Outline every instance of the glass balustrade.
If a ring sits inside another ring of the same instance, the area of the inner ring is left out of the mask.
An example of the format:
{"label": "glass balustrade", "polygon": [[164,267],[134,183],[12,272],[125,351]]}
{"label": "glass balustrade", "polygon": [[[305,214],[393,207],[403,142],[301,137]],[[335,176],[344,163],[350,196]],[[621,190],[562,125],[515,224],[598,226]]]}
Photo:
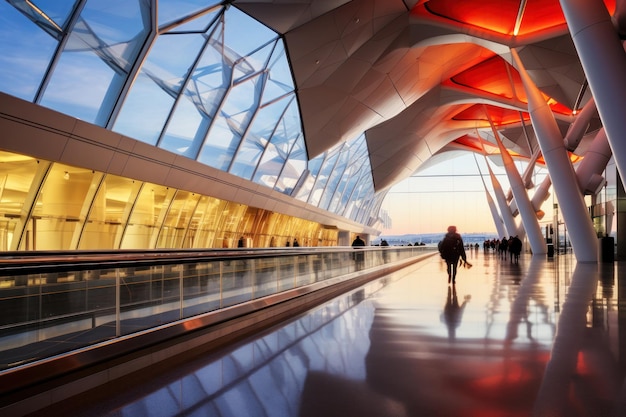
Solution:
{"label": "glass balustrade", "polygon": [[246,256],[214,257],[186,262],[178,260],[171,263],[162,261],[96,269],[87,269],[78,262],[74,266],[57,265],[44,271],[16,274],[6,270],[0,277],[0,352],[0,371],[31,362],[203,314],[245,303],[286,291],[308,286],[341,276],[350,279],[357,272],[419,255],[435,248],[416,246],[412,247],[318,250],[303,249],[301,253],[280,254],[280,250],[270,254],[255,255],[254,250],[248,251]]}

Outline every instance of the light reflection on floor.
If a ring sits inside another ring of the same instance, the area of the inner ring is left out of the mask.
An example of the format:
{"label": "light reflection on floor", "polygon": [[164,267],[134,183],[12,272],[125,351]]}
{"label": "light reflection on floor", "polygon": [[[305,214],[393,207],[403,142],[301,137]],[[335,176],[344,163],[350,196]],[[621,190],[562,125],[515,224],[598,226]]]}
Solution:
{"label": "light reflection on floor", "polygon": [[74,413],[78,415],[120,416],[292,416],[309,417],[360,416],[483,416],[626,416],[624,380],[624,335],[620,342],[619,327],[626,314],[619,314],[614,264],[577,264],[569,254],[551,258],[523,256],[518,265],[479,250],[471,253],[472,269],[460,269],[455,287],[447,284],[445,264],[436,257],[338,298],[288,324],[217,357],[192,362],[155,380],[142,382],[138,387],[124,386],[124,391]]}

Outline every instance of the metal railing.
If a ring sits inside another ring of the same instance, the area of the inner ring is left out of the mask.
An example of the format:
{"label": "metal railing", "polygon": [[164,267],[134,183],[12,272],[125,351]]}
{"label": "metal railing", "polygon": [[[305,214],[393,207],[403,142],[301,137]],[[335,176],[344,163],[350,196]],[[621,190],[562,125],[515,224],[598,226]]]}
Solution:
{"label": "metal railing", "polygon": [[210,251],[144,252],[73,252],[69,254],[50,253],[37,256],[6,256],[0,259],[0,345],[0,372],[9,369],[56,355],[142,331],[284,292],[410,258],[435,249],[427,247],[410,247],[366,248],[316,248]]}

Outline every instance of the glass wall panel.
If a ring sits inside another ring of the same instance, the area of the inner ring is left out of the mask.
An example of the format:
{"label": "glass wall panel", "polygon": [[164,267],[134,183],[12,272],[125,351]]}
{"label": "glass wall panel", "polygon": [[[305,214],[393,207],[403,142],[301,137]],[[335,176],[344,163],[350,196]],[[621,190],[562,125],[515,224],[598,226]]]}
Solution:
{"label": "glass wall panel", "polygon": [[76,0],[36,0],[36,6],[45,17],[44,19],[52,19],[53,25],[64,28],[76,3]]}
{"label": "glass wall panel", "polygon": [[302,174],[306,170],[307,164],[307,157],[305,145],[302,136],[295,141],[295,142],[288,159],[281,173],[279,180],[274,186],[276,190],[287,194],[291,194]]}
{"label": "glass wall panel", "polygon": [[350,198],[358,182],[358,177],[354,176],[344,176],[342,179],[342,189],[338,190],[339,192],[335,194],[330,206],[329,205],[329,210],[337,214],[343,215],[344,211],[350,200]]}
{"label": "glass wall panel", "polygon": [[277,125],[292,97],[286,96],[279,100],[268,105],[262,107],[258,110],[246,136],[246,146],[261,150],[266,149],[261,161],[258,165],[255,163],[256,172],[253,181],[272,187],[281,171],[285,162],[288,151],[284,152],[284,157],[278,155],[279,150],[275,149],[275,145],[270,142]]}
{"label": "glass wall panel", "polygon": [[[302,150],[299,143],[300,137],[291,135],[300,131],[291,129],[295,119],[299,123],[299,114],[294,118],[293,110],[297,108],[295,101],[291,101],[280,119],[272,136],[270,145],[267,150],[255,175],[254,181],[282,192],[289,192],[303,171],[303,165],[297,161],[303,162],[301,158],[306,158],[306,155],[299,154],[298,151]],[[282,177],[282,182],[278,182],[279,176]],[[295,143],[299,146],[295,146],[296,152],[293,152]],[[289,158],[290,162],[286,162]]]}
{"label": "glass wall panel", "polygon": [[79,249],[104,249],[119,248],[124,230],[128,217],[142,184],[138,181],[108,174],[105,178],[98,190],[89,213],[89,217],[80,240]]}
{"label": "glass wall panel", "polygon": [[[241,143],[237,156],[230,171],[233,174],[246,179],[250,179],[264,150],[267,143],[260,138],[253,138],[249,135],[248,138]],[[265,166],[266,169],[272,169],[275,175],[279,172],[282,167],[282,163],[270,166]]]}
{"label": "glass wall panel", "polygon": [[40,164],[34,158],[0,151],[0,220],[0,250],[11,250],[17,243],[19,236],[15,233],[21,233],[21,228],[27,220],[27,214],[30,209],[30,195],[33,188],[37,189],[39,185],[33,182],[38,181],[36,174]]}
{"label": "glass wall panel", "polygon": [[348,152],[342,152],[338,157],[335,165],[331,172],[329,177],[320,202],[318,206],[323,209],[327,210],[333,195],[334,195],[337,188],[340,180],[344,173],[346,168],[346,166],[349,162],[348,158],[349,154]]}
{"label": "glass wall panel", "polygon": [[33,101],[45,75],[58,43],[57,40],[41,29],[7,2],[3,1],[0,5],[0,68],[2,68],[2,77],[0,77],[0,91],[26,100]]}
{"label": "glass wall panel", "polygon": [[167,214],[158,239],[157,248],[190,248],[193,241],[186,239],[187,229],[200,199],[200,195],[182,190],[178,190],[171,204]]}
{"label": "glass wall panel", "polygon": [[226,119],[220,117],[213,125],[204,145],[197,160],[215,168],[226,171],[230,163],[239,143],[240,138],[235,132],[231,131]]}
{"label": "glass wall panel", "polygon": [[312,190],[315,183],[315,177],[308,172],[304,174],[307,176],[302,180],[302,184],[299,189],[295,196],[295,198],[301,201],[306,202],[308,201]]}
{"label": "glass wall panel", "polygon": [[[139,74],[125,100],[114,126],[114,130],[139,140],[155,145],[164,127],[175,101],[174,97],[180,92],[184,81],[188,75],[197,56],[205,42],[205,38],[200,34],[165,34],[156,39]],[[177,50],[177,59],[171,59],[172,50]],[[196,109],[192,108],[191,118],[196,113]],[[143,123],[136,122],[141,119]]]}
{"label": "glass wall panel", "polygon": [[258,74],[265,72],[267,64],[277,42],[278,41],[273,41],[261,46],[257,49],[241,59],[237,63],[234,69],[234,77],[235,83],[239,83],[254,74]]}
{"label": "glass wall panel", "polygon": [[122,241],[120,249],[155,248],[151,242],[156,239],[158,232],[163,220],[164,214],[167,210],[169,203],[170,193],[168,187],[161,186],[149,183],[145,183],[141,188],[136,202],[133,207]]}
{"label": "glass wall panel", "polygon": [[240,236],[244,238],[244,247],[252,247],[256,246],[254,242],[254,237],[257,233],[259,231],[263,216],[261,214],[263,210],[251,207],[247,207],[247,208],[241,219],[239,223],[239,231]]}
{"label": "glass wall panel", "polygon": [[[213,19],[215,14],[219,12],[221,8],[216,6],[220,5],[222,2],[218,0],[209,1],[205,0],[187,0],[183,1],[177,0],[158,0],[158,12],[159,26],[168,23],[173,22],[188,16],[193,15],[204,10],[209,7],[215,7],[215,10],[204,16],[206,18]],[[198,21],[202,21],[203,17],[193,20],[192,23],[197,25]],[[184,30],[192,30],[195,28],[186,26]],[[198,30],[203,27],[197,27],[194,29]]]}
{"label": "glass wall panel", "polygon": [[205,219],[208,219],[209,215],[206,211],[210,210],[209,204],[209,200],[216,200],[206,196],[200,196],[195,210],[193,211],[191,220],[188,227],[187,234],[187,238],[190,243],[190,247],[195,248],[203,248],[214,247],[213,242],[215,238],[215,229],[211,230],[207,230],[204,223]]}
{"label": "glass wall panel", "polygon": [[231,90],[223,106],[220,117],[226,119],[223,123],[228,125],[230,129],[233,133],[234,139],[241,143],[239,149],[231,167],[230,172],[245,179],[250,179],[264,148],[264,144],[259,142],[255,136],[248,136],[246,140],[241,141],[241,137],[247,129],[254,111],[258,104],[259,88],[262,84],[262,77],[255,76],[236,86]]}
{"label": "glass wall panel", "polygon": [[53,165],[46,177],[34,207],[31,219],[31,227],[33,239],[33,250],[53,250],[60,249],[64,250],[77,249],[71,246],[72,239],[77,227],[85,220],[81,217],[83,205],[90,190],[94,173],[93,171],[69,166],[57,163]]}
{"label": "glass wall panel", "polygon": [[228,242],[228,247],[232,248],[237,246],[237,242],[241,236],[240,225],[245,215],[248,206],[231,202],[227,202],[224,206],[220,221],[221,224],[219,229],[224,233],[224,237]]}
{"label": "glass wall panel", "polygon": [[320,171],[318,175],[313,189],[310,196],[309,203],[317,207],[320,203],[328,180],[331,173],[335,166],[335,163],[338,157],[337,153],[333,154],[328,154]]}
{"label": "glass wall panel", "polygon": [[188,99],[195,103],[200,111],[204,112],[210,118],[214,117],[216,112],[220,105],[232,81],[232,66],[236,57],[226,56],[223,54],[225,47],[223,40],[223,34],[224,28],[223,19],[215,23],[215,27],[211,29],[210,38],[207,42],[197,65],[192,72],[191,78],[185,87],[185,93]]}
{"label": "glass wall panel", "polygon": [[269,77],[263,95],[263,104],[280,97],[287,93],[293,92],[295,88],[294,85],[291,70],[287,59],[283,42],[277,42],[272,57],[271,61],[268,66],[269,70]]}
{"label": "glass wall panel", "polygon": [[221,233],[222,224],[225,220],[225,216],[221,216],[225,211],[227,205],[226,201],[210,197],[203,197],[200,202],[194,214],[194,219],[198,219],[197,231],[195,237],[196,243],[193,247],[205,247],[224,248],[229,247],[228,237]]}
{"label": "glass wall panel", "polygon": [[278,37],[276,33],[264,25],[234,7],[230,7],[226,13],[226,20],[224,37],[229,49],[229,54],[241,57],[250,55],[254,51],[261,45],[265,44]]}
{"label": "glass wall panel", "polygon": [[131,66],[144,43],[150,28],[144,26],[144,14],[150,15],[148,3],[122,0],[112,0],[105,3],[94,0],[86,3],[71,33],[42,98],[41,104],[67,114],[101,126],[105,125],[118,98]]}
{"label": "glass wall panel", "polygon": [[167,128],[159,145],[162,148],[181,155],[194,159],[206,134],[209,122],[207,116],[198,111],[194,103],[185,98],[181,98],[175,107],[175,109]]}
{"label": "glass wall panel", "polygon": [[152,145],[156,145],[175,100],[156,83],[143,72],[137,78],[134,83],[131,91],[127,97],[114,125],[113,130],[132,138]]}
{"label": "glass wall panel", "polygon": [[284,137],[285,141],[289,145],[283,149],[289,149],[289,155],[288,160],[283,169],[278,180],[274,186],[275,189],[286,194],[290,194],[300,178],[300,177],[307,167],[307,161],[308,159],[302,131],[298,128],[301,124],[300,115],[296,101],[294,99],[290,104],[278,127],[282,133],[277,133],[275,138]]}

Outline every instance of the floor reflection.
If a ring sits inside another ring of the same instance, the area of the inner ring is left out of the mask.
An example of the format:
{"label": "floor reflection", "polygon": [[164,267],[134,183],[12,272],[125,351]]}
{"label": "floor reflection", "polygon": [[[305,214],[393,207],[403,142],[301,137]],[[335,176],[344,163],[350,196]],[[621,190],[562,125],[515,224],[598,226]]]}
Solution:
{"label": "floor reflection", "polygon": [[472,251],[472,269],[459,269],[456,286],[448,285],[444,262],[436,257],[334,300],[290,323],[217,357],[193,361],[156,379],[111,396],[98,404],[76,410],[76,415],[124,416],[297,416],[302,417],[367,416],[595,416],[624,416],[625,412],[624,353],[626,338],[618,330],[626,315],[620,283],[626,274],[612,265],[577,264],[569,254],[551,258],[523,256],[518,265],[481,251]]}
{"label": "floor reflection", "polygon": [[465,307],[471,298],[471,295],[464,295],[462,304],[459,304],[456,287],[456,284],[448,287],[448,290],[445,304],[441,319],[446,325],[448,329],[448,338],[453,341],[456,337],[456,330],[460,325]]}

